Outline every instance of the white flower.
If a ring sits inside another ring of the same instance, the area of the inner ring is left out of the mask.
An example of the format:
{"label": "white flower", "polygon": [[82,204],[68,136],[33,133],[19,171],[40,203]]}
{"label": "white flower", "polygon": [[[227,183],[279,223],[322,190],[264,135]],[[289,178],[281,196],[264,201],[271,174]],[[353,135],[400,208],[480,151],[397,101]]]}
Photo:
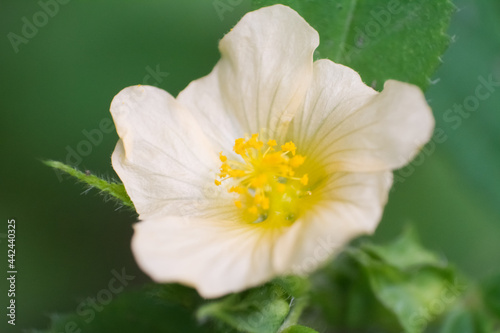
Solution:
{"label": "white flower", "polygon": [[113,165],[139,213],[131,248],[140,267],[157,282],[178,282],[195,287],[203,297],[216,297],[261,284],[276,276],[292,273],[306,273],[316,268],[355,236],[373,232],[379,222],[392,180],[392,170],[406,164],[431,137],[434,119],[422,93],[416,86],[396,81],[387,81],[381,94],[364,84],[353,69],[325,60],[313,61],[313,53],[319,42],[318,34],[294,11],[280,4],[248,13],[220,42],[221,59],[209,75],[193,82],[175,98],[163,90],[149,86],[136,86],[123,89],[113,100],[111,110],[120,139],[112,156]]}

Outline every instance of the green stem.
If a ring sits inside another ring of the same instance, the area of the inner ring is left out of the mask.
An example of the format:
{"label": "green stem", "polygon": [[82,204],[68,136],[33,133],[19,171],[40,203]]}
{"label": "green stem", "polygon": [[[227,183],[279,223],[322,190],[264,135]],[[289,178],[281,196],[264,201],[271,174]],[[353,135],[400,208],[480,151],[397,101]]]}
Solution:
{"label": "green stem", "polygon": [[110,195],[116,199],[124,205],[129,207],[134,208],[134,206],[124,187],[124,185],[120,183],[106,180],[91,174],[82,172],[73,167],[72,167],[61,162],[50,160],[41,161],[48,166],[66,173],[93,188],[95,188],[101,191],[101,193]]}
{"label": "green stem", "polygon": [[297,324],[304,310],[309,304],[309,297],[307,296],[302,296],[304,297],[294,298],[292,302],[292,306],[290,311],[287,317],[279,329],[277,333],[283,332],[283,331],[289,327]]}

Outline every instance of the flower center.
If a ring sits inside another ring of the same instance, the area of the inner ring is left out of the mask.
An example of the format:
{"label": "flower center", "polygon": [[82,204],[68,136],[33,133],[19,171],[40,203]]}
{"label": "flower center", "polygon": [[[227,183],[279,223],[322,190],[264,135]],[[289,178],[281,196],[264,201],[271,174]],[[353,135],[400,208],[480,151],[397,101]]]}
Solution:
{"label": "flower center", "polygon": [[281,150],[277,150],[277,144],[275,140],[269,140],[266,144],[259,140],[259,134],[254,134],[247,140],[240,138],[235,140],[234,152],[240,156],[242,160],[229,160],[221,151],[219,159],[222,163],[218,177],[215,181],[215,185],[219,186],[226,180],[233,180],[228,192],[235,194],[235,205],[242,210],[244,221],[251,223],[269,222],[275,225],[287,225],[295,221],[300,211],[300,206],[296,203],[303,198],[311,195],[311,191],[307,187],[309,179],[307,174],[300,174],[298,170],[305,160],[305,156],[296,154],[297,147],[291,141],[281,145]]}

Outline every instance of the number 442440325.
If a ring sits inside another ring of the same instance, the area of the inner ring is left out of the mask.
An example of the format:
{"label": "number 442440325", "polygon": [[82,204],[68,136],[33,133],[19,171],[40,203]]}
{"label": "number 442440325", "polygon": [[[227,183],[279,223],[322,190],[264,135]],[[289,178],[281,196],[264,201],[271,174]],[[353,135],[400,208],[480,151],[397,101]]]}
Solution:
{"label": "number 442440325", "polygon": [[15,270],[15,236],[16,238],[15,229],[15,223],[16,223],[15,219],[11,219],[9,220],[8,221],[8,256],[9,270]]}

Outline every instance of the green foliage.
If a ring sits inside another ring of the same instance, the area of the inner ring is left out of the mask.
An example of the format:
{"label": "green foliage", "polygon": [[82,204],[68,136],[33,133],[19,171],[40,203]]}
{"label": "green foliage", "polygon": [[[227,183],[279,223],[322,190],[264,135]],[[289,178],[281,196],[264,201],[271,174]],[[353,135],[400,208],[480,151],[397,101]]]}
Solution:
{"label": "green foliage", "polygon": [[321,42],[316,54],[316,58],[327,58],[350,67],[359,72],[364,81],[380,90],[387,79],[394,79],[415,84],[424,89],[429,85],[431,77],[440,63],[440,59],[450,42],[450,38],[445,34],[450,22],[451,15],[454,11],[454,5],[448,0],[375,0],[371,1],[349,0],[252,0],[255,8],[281,3],[294,9],[302,16],[319,32]]}
{"label": "green foliage", "polygon": [[443,322],[439,333],[458,333],[456,332],[465,333],[499,333],[500,329],[499,322],[484,312],[467,309],[465,305],[461,304],[451,311],[448,314]]}
{"label": "green foliage", "polygon": [[421,332],[450,307],[458,301],[465,287],[453,269],[443,260],[420,245],[413,230],[408,229],[401,237],[386,245],[373,245],[366,242],[357,247],[352,247],[347,250],[345,255],[339,257],[332,266],[314,277],[313,297],[312,302],[317,304],[327,320],[327,324],[333,328],[344,328],[346,332],[354,331],[358,332],[371,331],[398,332],[403,329],[407,332]]}
{"label": "green foliage", "polygon": [[[152,332],[176,333],[181,332],[204,333],[211,332],[207,327],[203,327],[195,321],[191,308],[182,303],[187,301],[192,306],[199,302],[199,296],[183,287],[169,286],[164,290],[164,286],[156,285],[145,288],[141,291],[123,293],[108,304],[99,304],[98,307],[84,306],[75,314],[64,316],[53,316],[51,328],[45,333],[76,332],[91,332],[96,333],[119,332],[123,333]],[[182,294],[183,302],[169,298],[173,294]]]}
{"label": "green foliage", "polygon": [[286,276],[277,278],[272,281],[273,284],[282,288],[285,293],[293,297],[299,297],[303,296],[307,294],[310,288],[310,282],[308,278],[296,276]]}
{"label": "green foliage", "polygon": [[349,252],[362,267],[370,283],[372,290],[379,301],[396,316],[402,327],[408,332],[422,332],[427,325],[459,299],[460,295],[466,288],[456,275],[455,270],[430,252],[420,246],[413,231],[407,230],[400,238],[385,246],[379,246],[367,245]]}
{"label": "green foliage", "polygon": [[100,191],[101,194],[105,195],[109,195],[116,200],[126,206],[133,208],[134,206],[130,198],[127,193],[123,184],[121,183],[106,180],[94,175],[82,172],[72,167],[61,162],[49,160],[44,162],[44,164],[56,169],[64,172],[74,177],[80,181],[86,184],[91,188],[94,188]]}
{"label": "green foliage", "polygon": [[362,249],[372,256],[402,270],[406,270],[415,267],[429,265],[434,265],[438,266],[443,265],[443,261],[434,253],[424,248],[420,243],[415,229],[408,226],[404,233],[398,238],[391,243],[384,245],[378,245],[370,243],[363,244]]}
{"label": "green foliage", "polygon": [[458,299],[463,287],[459,284],[455,284],[455,276],[452,270],[448,268],[439,268],[432,266],[426,266],[404,271],[373,258],[361,251],[355,254],[359,263],[361,263],[370,282],[373,291],[378,300],[390,310],[397,317],[403,328],[408,332],[422,332],[425,327],[439,315],[444,312],[449,305]]}
{"label": "green foliage", "polygon": [[293,325],[282,331],[282,333],[318,333],[318,332],[310,328],[300,325]]}
{"label": "green foliage", "polygon": [[327,326],[333,330],[340,329],[343,333],[373,331],[377,332],[382,329],[387,332],[396,332],[400,326],[389,311],[381,305],[374,295],[363,270],[352,257],[344,253],[338,256],[334,262],[312,276],[311,310],[305,313],[306,318],[311,317],[311,321],[318,322],[318,317],[324,321],[320,327]]}
{"label": "green foliage", "polygon": [[298,308],[296,320],[307,303],[299,303],[285,290],[308,292],[303,287],[296,289],[289,287],[304,283],[302,278],[287,277],[282,279],[277,279],[261,287],[251,289],[239,294],[233,294],[214,301],[203,300],[194,289],[177,284],[166,284],[150,285],[139,291],[123,293],[108,303],[84,301],[77,306],[77,312],[73,314],[52,316],[52,326],[44,333],[54,333],[70,331],[75,331],[99,333],[114,332],[191,332],[195,333],[238,332],[244,332],[275,333],[279,331],[294,332],[316,332],[303,327],[292,324],[285,331],[282,325],[289,318],[291,313]]}
{"label": "green foliage", "polygon": [[454,332],[473,333],[500,333],[500,276],[492,276],[481,283],[480,287],[475,287],[467,296],[462,303],[455,307],[446,317],[443,323],[440,333],[450,333]]}
{"label": "green foliage", "polygon": [[209,319],[220,321],[238,332],[259,333],[276,333],[289,313],[289,296],[281,287],[272,284],[268,284],[262,287],[249,290],[240,294],[233,294],[216,301],[211,302],[201,307],[197,313],[197,317],[203,321]]}
{"label": "green foliage", "polygon": [[484,303],[488,310],[493,314],[500,320],[500,275],[497,275],[488,279],[483,283],[482,288],[482,294],[484,298]]}
{"label": "green foliage", "polygon": [[475,332],[473,319],[471,314],[466,311],[462,309],[456,309],[450,312],[446,318],[441,328],[440,333],[452,333],[456,332],[469,333],[473,333]]}
{"label": "green foliage", "polygon": [[[460,294],[466,289],[452,267],[419,244],[413,229],[408,229],[402,236],[387,245],[373,245],[363,240],[358,246],[352,246],[329,266],[313,275],[310,279],[291,276],[278,278],[262,286],[215,300],[203,300],[194,289],[176,284],[151,285],[140,291],[124,293],[108,303],[92,307],[88,304],[78,305],[76,314],[53,317],[52,328],[45,333],[79,330],[97,333],[112,332],[177,332],[210,333],[220,332],[231,333],[313,333],[318,331],[308,327],[306,323],[336,332],[350,333],[387,332],[422,332],[429,325],[435,333],[499,333],[499,316],[496,308],[499,285],[498,277],[491,279],[484,284],[482,294],[473,286],[468,288],[464,298]],[[437,324],[440,317],[444,317],[438,328]],[[94,315],[88,314],[91,308]]]}

